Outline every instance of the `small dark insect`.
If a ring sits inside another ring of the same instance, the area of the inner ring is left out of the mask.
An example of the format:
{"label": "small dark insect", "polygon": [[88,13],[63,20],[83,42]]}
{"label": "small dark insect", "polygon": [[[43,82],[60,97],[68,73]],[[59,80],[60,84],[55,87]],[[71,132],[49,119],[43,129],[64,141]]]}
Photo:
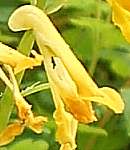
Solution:
{"label": "small dark insect", "polygon": [[51,61],[53,65],[53,69],[55,69],[56,64],[54,58],[55,57],[51,57]]}

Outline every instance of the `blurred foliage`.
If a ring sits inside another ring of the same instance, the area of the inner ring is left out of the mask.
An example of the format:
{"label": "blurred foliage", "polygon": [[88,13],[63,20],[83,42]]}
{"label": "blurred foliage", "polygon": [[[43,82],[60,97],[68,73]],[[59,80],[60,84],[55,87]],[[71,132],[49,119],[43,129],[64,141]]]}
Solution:
{"label": "blurred foliage", "polygon": [[[123,115],[114,115],[103,106],[95,106],[98,113],[99,122],[89,125],[84,125],[80,124],[78,129],[77,140],[78,146],[77,150],[125,150],[129,149],[130,139],[130,77],[130,44],[126,42],[119,29],[112,24],[111,19],[111,9],[105,1],[101,0],[39,0],[37,5],[45,11],[49,16],[57,28],[60,33],[61,33],[76,55],[80,60],[93,77],[94,80],[101,86],[110,86],[116,88],[119,92],[122,88],[122,95],[126,104],[126,108]],[[51,97],[50,90],[46,90],[31,95],[26,97],[27,101],[33,105],[33,109],[36,114],[40,114],[45,115],[49,117],[49,121],[44,128],[44,133],[40,135],[36,135],[31,131],[27,129],[22,135],[17,137],[15,141],[8,145],[0,148],[0,150],[24,150],[28,149],[33,150],[33,149],[42,150],[56,150],[60,147],[55,140],[55,131],[56,127],[52,117],[53,112],[55,108]],[[8,28],[8,19],[11,13],[18,7],[25,4],[30,4],[31,0],[0,0],[0,41],[11,46],[12,47],[17,48],[18,45],[23,34],[23,32],[15,33],[11,32]],[[42,72],[43,66],[34,68],[33,70],[27,70],[22,81],[21,89],[25,89],[26,87],[31,85],[38,81],[43,82],[47,82],[46,74]],[[0,82],[0,93],[3,92],[4,85]],[[12,119],[15,115],[15,110],[12,114]],[[36,45],[33,47],[36,49]],[[102,113],[102,111],[107,113]]]}

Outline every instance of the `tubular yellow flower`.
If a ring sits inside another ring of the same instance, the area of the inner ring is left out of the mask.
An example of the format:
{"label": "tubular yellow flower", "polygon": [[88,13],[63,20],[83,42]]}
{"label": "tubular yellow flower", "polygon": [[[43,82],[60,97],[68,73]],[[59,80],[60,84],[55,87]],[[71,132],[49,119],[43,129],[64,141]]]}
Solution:
{"label": "tubular yellow flower", "polygon": [[29,68],[33,68],[31,67],[41,65],[42,59],[43,59],[42,56],[38,55],[35,51],[32,51],[32,54],[36,57],[34,58],[28,57],[11,48],[1,43],[0,44],[0,62],[4,64],[7,64],[14,68],[14,72],[17,73],[23,70]]}
{"label": "tubular yellow flower", "polygon": [[110,5],[111,5],[112,9],[112,19],[115,25],[116,25],[121,29],[122,33],[128,42],[130,42],[130,1],[128,0],[107,0]]}
{"label": "tubular yellow flower", "polygon": [[[92,114],[95,114],[91,111],[93,111],[91,105],[89,107],[89,104],[82,100],[78,94],[77,88],[75,83],[70,76],[68,72],[64,66],[60,58],[54,56],[54,54],[48,49],[44,49],[44,62],[47,73],[50,79],[51,80],[53,81],[53,85],[52,88],[57,91],[58,95],[59,95],[66,106],[67,110],[73,114],[75,118],[81,122],[87,122],[87,123],[95,120],[96,122],[96,117]],[[49,82],[51,82],[50,80]]]}
{"label": "tubular yellow flower", "polygon": [[[59,93],[58,87],[55,83],[55,80],[53,80],[53,77],[51,77],[54,75],[54,79],[55,78],[55,74],[52,74],[51,70],[52,72],[54,65],[52,62],[53,58],[51,56],[53,55],[48,55],[48,51],[49,52],[46,48],[46,55],[43,56],[45,56],[44,59],[45,66],[47,73],[50,84],[50,85],[52,92],[54,102],[56,109],[53,116],[56,122],[57,128],[56,135],[56,139],[61,145],[60,150],[74,150],[76,147],[75,139],[77,130],[78,122],[71,113],[67,112],[65,108],[64,104],[62,100],[62,98]],[[67,91],[69,91],[68,88]]]}

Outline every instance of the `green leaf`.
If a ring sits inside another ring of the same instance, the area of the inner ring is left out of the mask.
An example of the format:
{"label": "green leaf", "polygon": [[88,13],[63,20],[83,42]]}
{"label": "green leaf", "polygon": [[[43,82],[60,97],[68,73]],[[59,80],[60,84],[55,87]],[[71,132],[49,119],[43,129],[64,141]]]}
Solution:
{"label": "green leaf", "polygon": [[109,61],[111,63],[111,67],[113,71],[124,78],[126,78],[130,76],[130,71],[129,67],[130,63],[130,54],[129,47],[126,46],[128,45],[125,45],[121,44],[120,46],[113,48],[103,49],[101,52],[101,58],[102,58]]}
{"label": "green leaf", "polygon": [[0,150],[7,150],[7,148],[5,147],[1,147]]}
{"label": "green leaf", "polygon": [[130,46],[130,44],[127,43],[122,35],[118,29],[112,24],[103,20],[95,19],[97,18],[85,17],[80,17],[80,19],[71,19],[72,24],[73,24],[79,27],[80,28],[85,27],[87,29],[89,28],[91,30],[92,34],[96,35],[95,34],[96,30],[99,30],[100,34],[100,46],[101,50],[103,48],[115,48],[120,47],[128,49]]}
{"label": "green leaf", "polygon": [[126,121],[126,125],[128,134],[130,137],[130,89],[124,89],[120,92],[122,93],[125,104],[124,116]]}
{"label": "green leaf", "polygon": [[129,137],[128,137],[125,125],[125,121],[123,117],[123,114],[122,116],[120,115],[114,115],[111,119],[106,125],[105,128],[108,133],[108,136],[103,138],[104,137],[99,137],[96,139],[96,143],[93,146],[93,150],[99,150],[103,149],[108,150],[119,150],[124,149],[129,142]]}
{"label": "green leaf", "polygon": [[30,150],[28,149],[33,150],[48,150],[49,147],[48,143],[42,140],[36,140],[36,141],[32,139],[24,139],[22,140],[17,142],[11,145],[8,149],[9,150]]}
{"label": "green leaf", "polygon": [[87,141],[89,141],[89,137],[90,139],[92,135],[93,136],[95,137],[95,136],[99,138],[99,137],[103,137],[103,138],[107,137],[107,131],[104,131],[106,130],[98,127],[91,126],[89,125],[79,124],[77,135],[77,142],[78,150],[88,149],[90,147],[86,147]]}
{"label": "green leaf", "polygon": [[[1,99],[0,104],[0,116],[1,120],[0,125],[0,132],[6,127],[9,121],[10,116],[13,109],[14,102],[12,96],[13,98],[12,93],[8,88],[6,88],[4,93]],[[31,31],[27,31],[24,35],[19,45],[18,50],[22,53],[27,55],[31,52],[30,51],[32,48],[34,40],[34,38]],[[18,82],[20,83],[23,77],[24,73],[24,71],[18,74],[17,75]],[[26,43],[27,41],[27,45]]]}
{"label": "green leaf", "polygon": [[107,136],[107,131],[106,130],[99,127],[89,126],[90,125],[79,124],[78,131],[80,134],[94,134],[100,136]]}
{"label": "green leaf", "polygon": [[[121,76],[126,78],[130,75],[130,71],[129,67],[130,63],[130,44],[127,43],[119,30],[114,26],[112,24],[105,21],[93,18],[87,17],[80,17],[80,19],[71,19],[71,22],[74,27],[64,30],[63,35],[67,41],[75,51],[80,59],[82,60],[86,60],[93,61],[93,52],[99,60],[101,58],[107,60],[111,63],[111,66],[112,70]],[[98,40],[96,38],[97,31],[99,33]],[[80,40],[80,45],[79,43]]]}
{"label": "green leaf", "polygon": [[[66,0],[66,2],[63,8],[64,9],[60,9],[62,10],[55,14],[54,15],[54,20],[58,20],[59,20],[60,25],[62,21],[62,24],[66,25],[67,22],[68,24],[68,20],[73,18],[74,20],[74,18],[87,17],[91,17],[95,18],[97,17],[97,13],[98,9],[99,9],[101,16],[101,18],[107,20],[111,13],[110,8],[106,2],[100,1],[100,3],[95,0]],[[58,22],[56,21],[56,25]]]}

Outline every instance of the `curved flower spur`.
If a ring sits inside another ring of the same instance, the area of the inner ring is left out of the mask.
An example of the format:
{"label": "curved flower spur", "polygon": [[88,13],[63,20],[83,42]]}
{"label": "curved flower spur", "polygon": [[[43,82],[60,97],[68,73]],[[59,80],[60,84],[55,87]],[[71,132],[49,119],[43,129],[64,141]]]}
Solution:
{"label": "curved flower spur", "polygon": [[[61,36],[55,28],[50,20],[43,11],[34,6],[26,5],[19,8],[13,13],[9,19],[9,27],[14,31],[19,31],[24,30],[33,29],[38,46],[44,58],[44,62],[50,84],[53,96],[56,107],[56,111],[54,115],[57,125],[59,134],[57,134],[57,139],[61,144],[61,149],[65,150],[64,145],[68,142],[71,146],[70,150],[75,148],[70,140],[67,141],[67,136],[65,141],[60,142],[65,133],[65,132],[60,131],[60,126],[58,125],[64,124],[63,125],[67,124],[66,120],[61,119],[59,124],[59,117],[60,117],[64,114],[59,111],[63,110],[67,113],[73,117],[73,120],[77,120],[78,122],[87,123],[91,122],[96,121],[96,118],[93,111],[91,102],[97,102],[106,105],[116,113],[122,113],[124,107],[124,103],[120,96],[118,92],[111,88],[107,87],[100,88],[96,85],[87,72],[72,52],[69,47]],[[57,108],[57,104],[60,100],[60,104]],[[77,128],[75,127],[73,133],[75,133]],[[68,124],[70,126],[73,124]],[[75,136],[72,137],[75,138]],[[67,114],[66,117],[67,119]],[[65,131],[65,127],[64,130]]]}

